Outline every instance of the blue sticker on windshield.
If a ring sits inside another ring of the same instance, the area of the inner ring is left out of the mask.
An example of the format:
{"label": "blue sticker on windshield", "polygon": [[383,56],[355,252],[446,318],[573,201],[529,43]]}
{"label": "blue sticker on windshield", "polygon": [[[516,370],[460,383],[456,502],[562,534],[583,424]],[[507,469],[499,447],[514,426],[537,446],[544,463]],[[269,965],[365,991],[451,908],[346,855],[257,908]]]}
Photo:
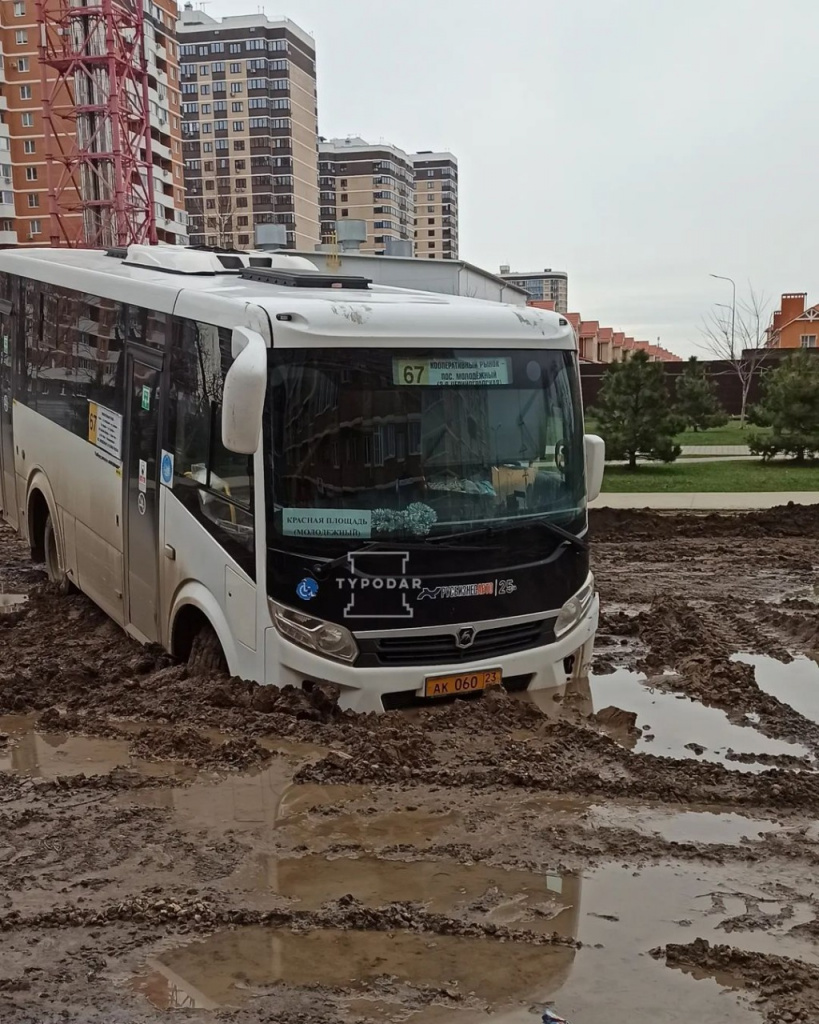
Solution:
{"label": "blue sticker on windshield", "polygon": [[296,586],[296,594],[301,600],[308,601],[312,600],[318,594],[319,586],[317,582],[311,578],[305,578]]}

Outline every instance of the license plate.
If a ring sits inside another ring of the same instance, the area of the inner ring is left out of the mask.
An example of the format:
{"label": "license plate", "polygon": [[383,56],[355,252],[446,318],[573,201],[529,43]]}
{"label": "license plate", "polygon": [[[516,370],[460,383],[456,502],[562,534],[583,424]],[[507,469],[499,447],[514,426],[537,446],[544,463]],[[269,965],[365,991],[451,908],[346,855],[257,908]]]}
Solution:
{"label": "license plate", "polygon": [[487,686],[498,685],[502,682],[502,669],[492,669],[453,675],[429,677],[425,680],[425,697],[434,697],[456,696],[484,690]]}

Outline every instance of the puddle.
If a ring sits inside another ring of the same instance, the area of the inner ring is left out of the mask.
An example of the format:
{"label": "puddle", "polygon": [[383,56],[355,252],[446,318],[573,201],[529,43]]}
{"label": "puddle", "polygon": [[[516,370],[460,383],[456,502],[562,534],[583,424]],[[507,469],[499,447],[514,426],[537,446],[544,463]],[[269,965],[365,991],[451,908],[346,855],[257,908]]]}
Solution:
{"label": "puddle", "polygon": [[451,915],[466,912],[478,919],[517,928],[526,928],[545,933],[558,932],[569,937],[576,937],[580,899],[580,877],[574,873],[536,874],[478,864],[466,865],[445,861],[402,861],[341,857],[331,859],[311,855],[300,858],[277,859],[273,856],[262,856],[232,880],[238,884],[242,881],[254,888],[268,891],[298,902],[298,909],[313,910],[343,894],[350,894],[365,904],[376,907],[392,902],[405,901],[421,903],[431,912]]}
{"label": "puddle", "polygon": [[17,594],[5,594],[0,594],[0,615],[18,610],[24,606],[28,599],[27,595]]}
{"label": "puddle", "polygon": [[739,844],[743,839],[758,840],[761,834],[781,830],[780,824],[769,819],[756,819],[732,812],[689,811],[670,813],[661,809],[592,806],[587,813],[594,825],[608,827],[629,828],[648,835],[656,835],[670,842],[716,844]]}
{"label": "puddle", "polygon": [[[426,1021],[458,1021],[533,1022],[533,1011],[552,1003],[575,1024],[656,1024],[657,991],[663,991],[662,1024],[688,1024],[692,1021],[750,1024],[761,1019],[724,990],[738,987],[730,976],[698,978],[693,972],[672,972],[646,955],[648,949],[670,942],[686,942],[697,936],[754,950],[797,956],[815,963],[819,955],[786,933],[794,925],[813,916],[808,900],[795,903],[793,916],[762,931],[727,933],[718,927],[723,920],[746,913],[749,908],[729,868],[658,867],[641,870],[611,866],[580,876],[538,876],[477,865],[466,869],[428,862],[386,865],[370,859],[331,861],[310,857],[301,862],[283,860],[271,884],[278,892],[299,899],[304,910],[347,892],[373,906],[393,897],[422,900],[433,910],[446,913],[470,903],[473,915],[486,919],[472,898],[531,910],[542,902],[558,908],[559,931],[577,937],[584,945],[581,951],[433,934],[325,929],[298,933],[253,927],[219,931],[205,940],[160,951],[145,966],[133,985],[160,1009],[237,1007],[278,984],[350,990],[358,1013],[366,1019],[416,1019]],[[402,985],[457,993],[465,998],[468,1010],[414,1003]],[[768,915],[780,913],[783,903],[765,903],[765,889],[745,884],[742,891]]]}
{"label": "puddle", "polygon": [[739,753],[802,756],[811,754],[804,746],[768,738],[752,728],[733,724],[721,710],[707,707],[687,697],[650,688],[642,675],[622,669],[603,676],[592,676],[590,681],[593,704],[596,710],[612,705],[637,714],[637,727],[641,732],[632,749],[638,752],[649,753],[676,758],[696,758],[686,745],[694,741],[707,749],[698,759],[722,764],[733,771],[761,772],[767,767],[759,764],[743,764],[725,759],[728,748]]}
{"label": "puddle", "polygon": [[155,762],[132,758],[128,740],[99,738],[67,733],[40,733],[35,730],[35,716],[0,716],[0,732],[6,733],[11,741],[0,749],[0,771],[12,772],[32,778],[50,779],[83,774],[90,776],[106,775],[118,767],[130,769],[148,777],[187,779],[195,777],[196,771],[178,762],[166,761]]}
{"label": "puddle", "polygon": [[298,934],[252,927],[217,933],[207,940],[166,952],[148,963],[146,971],[134,984],[155,1006],[163,1010],[180,1007],[203,1009],[243,1005],[255,991],[280,983],[302,987],[350,988],[362,992],[385,976],[408,985],[470,992],[491,1008],[508,1003],[510,991],[526,996],[559,989],[567,976],[576,952],[570,949],[502,944],[495,941],[405,932],[381,933],[329,929]]}
{"label": "puddle", "polygon": [[805,717],[819,724],[819,664],[814,660],[801,656],[786,664],[768,656],[752,655],[743,653],[734,656],[732,660],[751,665],[755,668],[755,677],[760,689],[789,705]]}
{"label": "puddle", "polygon": [[329,842],[350,842],[372,848],[405,843],[420,847],[435,840],[447,826],[461,819],[456,812],[436,813],[419,810],[399,810],[379,812],[345,810],[344,805],[372,796],[370,787],[355,785],[298,784],[292,782],[292,765],[277,763],[260,771],[237,774],[211,783],[199,782],[184,788],[159,788],[129,794],[121,801],[171,810],[180,823],[188,826],[260,831],[266,829],[286,827],[292,836],[300,841],[323,839]]}

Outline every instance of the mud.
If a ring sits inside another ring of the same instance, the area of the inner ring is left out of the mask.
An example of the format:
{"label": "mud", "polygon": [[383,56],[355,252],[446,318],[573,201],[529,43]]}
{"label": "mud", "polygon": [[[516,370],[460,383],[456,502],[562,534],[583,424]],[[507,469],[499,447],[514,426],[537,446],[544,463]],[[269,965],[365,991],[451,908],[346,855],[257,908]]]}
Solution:
{"label": "mud", "polygon": [[688,516],[595,512],[591,524],[603,615],[592,677],[558,692],[484,697],[372,717],[340,712],[332,687],[305,692],[192,673],[159,650],[138,648],[82,595],[57,596],[11,534],[0,529],[0,973],[0,1019],[18,1024],[51,1021],[154,1024],[173,1009],[202,1022],[317,1024],[327,1021],[529,1022],[550,1005],[574,1024],[744,1024],[819,1020],[819,899],[813,882],[819,863],[819,665],[816,661],[819,511],[797,505],[748,516]]}

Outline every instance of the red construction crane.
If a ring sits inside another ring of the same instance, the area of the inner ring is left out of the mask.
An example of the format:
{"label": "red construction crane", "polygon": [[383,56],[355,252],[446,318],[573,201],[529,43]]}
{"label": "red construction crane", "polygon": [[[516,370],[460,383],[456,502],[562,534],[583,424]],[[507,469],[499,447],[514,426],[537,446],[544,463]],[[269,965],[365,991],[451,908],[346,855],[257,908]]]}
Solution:
{"label": "red construction crane", "polygon": [[[51,244],[96,248],[135,243],[156,244],[153,174],[142,0],[92,0],[87,7],[71,0],[37,0],[43,99]],[[82,215],[82,233],[75,228],[77,213]]]}

